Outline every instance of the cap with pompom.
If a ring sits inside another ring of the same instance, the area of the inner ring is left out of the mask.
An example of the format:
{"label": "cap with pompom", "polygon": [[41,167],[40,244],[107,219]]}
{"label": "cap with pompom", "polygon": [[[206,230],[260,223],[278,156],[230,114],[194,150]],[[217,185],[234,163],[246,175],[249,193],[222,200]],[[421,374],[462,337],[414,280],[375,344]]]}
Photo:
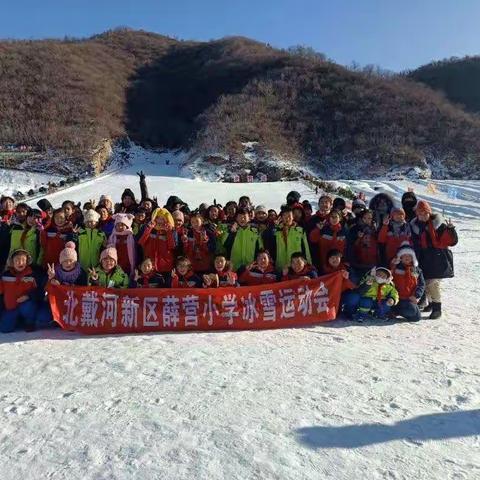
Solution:
{"label": "cap with pompom", "polygon": [[70,260],[74,262],[77,262],[78,258],[76,250],[75,242],[70,241],[65,244],[65,248],[60,252],[59,259],[60,264],[64,262],[65,261]]}

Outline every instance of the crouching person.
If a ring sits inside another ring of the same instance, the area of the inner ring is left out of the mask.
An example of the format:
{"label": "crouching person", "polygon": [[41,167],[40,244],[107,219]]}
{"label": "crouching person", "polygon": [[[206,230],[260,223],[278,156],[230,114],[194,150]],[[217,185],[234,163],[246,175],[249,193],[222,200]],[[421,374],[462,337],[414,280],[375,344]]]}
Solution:
{"label": "crouching person", "polygon": [[419,267],[415,252],[408,244],[401,247],[392,261],[392,270],[393,280],[399,294],[399,302],[392,310],[394,314],[402,317],[409,321],[418,321],[422,318],[418,304],[425,291],[425,282],[422,271]]}
{"label": "crouching person", "polygon": [[140,265],[138,270],[135,270],[134,285],[137,288],[165,288],[168,286],[165,277],[159,272],[155,270],[154,264],[151,258],[146,258]]}
{"label": "crouching person", "polygon": [[175,264],[175,268],[171,271],[170,286],[172,288],[203,288],[203,283],[202,278],[194,272],[191,261],[186,257],[177,257]]}
{"label": "crouching person", "polygon": [[398,303],[399,299],[398,293],[392,282],[392,274],[388,269],[381,267],[374,267],[361,281],[357,289],[348,296],[344,305],[344,310],[347,315],[357,321],[364,321],[372,318],[386,319],[391,308]]}
{"label": "crouching person", "polygon": [[318,273],[315,267],[308,263],[305,257],[302,252],[296,252],[291,255],[291,260],[289,266],[285,266],[282,271],[282,281],[294,280],[299,279],[303,279],[307,280],[314,279],[318,277]]}
{"label": "crouching person", "polygon": [[116,248],[112,247],[108,247],[100,254],[100,264],[98,267],[89,270],[88,280],[88,284],[92,286],[97,286],[105,288],[129,288],[129,277],[118,264],[118,256]]}
{"label": "crouching person", "polygon": [[36,327],[36,319],[39,304],[43,290],[43,285],[42,277],[38,271],[34,271],[31,266],[32,258],[26,250],[18,249],[12,252],[7,264],[7,268],[3,274],[0,281],[0,294],[3,298],[3,310],[0,317],[0,332],[5,333],[13,332],[18,326],[22,322],[26,331],[34,331]]}

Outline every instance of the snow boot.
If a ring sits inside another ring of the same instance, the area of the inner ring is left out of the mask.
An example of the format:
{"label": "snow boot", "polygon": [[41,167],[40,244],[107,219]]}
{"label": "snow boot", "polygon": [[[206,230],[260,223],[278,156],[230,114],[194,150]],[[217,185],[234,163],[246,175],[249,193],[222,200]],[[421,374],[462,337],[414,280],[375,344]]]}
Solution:
{"label": "snow boot", "polygon": [[429,304],[428,304],[421,309],[422,312],[431,312],[433,308],[433,304],[431,303]]}
{"label": "snow boot", "polygon": [[441,303],[437,302],[432,302],[432,312],[429,317],[429,319],[438,319],[442,317]]}

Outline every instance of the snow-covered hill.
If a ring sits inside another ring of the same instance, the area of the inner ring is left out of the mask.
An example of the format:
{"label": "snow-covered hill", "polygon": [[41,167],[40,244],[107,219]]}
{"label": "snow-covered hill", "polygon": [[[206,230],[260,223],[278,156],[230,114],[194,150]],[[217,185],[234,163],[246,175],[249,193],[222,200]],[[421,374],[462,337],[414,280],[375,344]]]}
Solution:
{"label": "snow-covered hill", "polygon": [[[441,321],[425,320],[417,324],[396,323],[356,324],[342,320],[314,327],[287,330],[87,337],[56,330],[28,334],[21,332],[0,336],[0,478],[5,479],[221,479],[350,479],[480,479],[480,351],[478,283],[480,279],[480,186],[478,182],[436,182],[439,193],[427,193],[426,183],[364,181],[347,183],[370,196],[381,188],[398,197],[409,186],[456,222],[461,242],[455,249],[456,277],[444,282],[445,314]],[[169,153],[170,165],[165,165],[166,155],[143,152],[136,165],[50,196],[55,205],[68,198],[84,201],[107,193],[119,198],[125,186],[138,188],[137,170],[144,169],[151,192],[162,202],[173,193],[192,204],[216,200],[223,203],[246,192],[257,203],[277,208],[292,188],[314,202],[316,195],[302,183],[230,184],[207,183],[181,176],[180,161]],[[457,200],[450,199],[447,192],[455,185]]]}

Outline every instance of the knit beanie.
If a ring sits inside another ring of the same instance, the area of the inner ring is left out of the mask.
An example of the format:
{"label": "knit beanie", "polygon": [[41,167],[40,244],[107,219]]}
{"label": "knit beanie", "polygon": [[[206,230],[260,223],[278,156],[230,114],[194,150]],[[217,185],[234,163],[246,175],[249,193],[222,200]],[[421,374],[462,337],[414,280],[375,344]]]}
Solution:
{"label": "knit beanie", "polygon": [[127,228],[127,229],[131,230],[132,224],[134,217],[132,214],[120,213],[118,213],[114,215],[113,216],[116,226],[119,222],[120,223],[124,224]]}
{"label": "knit beanie", "polygon": [[135,196],[132,190],[128,188],[126,188],[122,194],[121,198],[122,200],[126,197],[130,197],[134,202],[135,200]]}
{"label": "knit beanie", "polygon": [[414,249],[407,243],[409,242],[404,242],[400,247],[397,252],[396,256],[399,258],[403,255],[409,255],[412,257],[414,266],[418,266],[418,260],[415,253]]}
{"label": "knit beanie", "polygon": [[102,195],[100,196],[99,205],[106,203],[105,202],[105,201],[109,201],[113,206],[113,200],[111,196],[109,195]]}
{"label": "knit beanie", "polygon": [[430,214],[432,214],[432,209],[430,205],[427,201],[423,200],[419,200],[415,208],[415,211],[418,212],[422,212]]}
{"label": "knit beanie", "polygon": [[100,218],[100,216],[95,210],[91,209],[84,211],[84,223],[91,222],[98,222]]}
{"label": "knit beanie", "polygon": [[65,244],[65,248],[60,252],[59,258],[59,262],[60,264],[67,260],[70,260],[77,263],[78,259],[77,253],[75,249],[75,243],[71,241],[70,241]]}
{"label": "knit beanie", "polygon": [[107,247],[106,249],[102,251],[100,257],[100,261],[102,261],[107,258],[110,258],[114,260],[117,265],[118,261],[118,257],[117,250],[115,247]]}
{"label": "knit beanie", "polygon": [[268,213],[267,208],[263,205],[258,205],[255,209],[255,213],[260,212],[262,212],[266,214]]}
{"label": "knit beanie", "polygon": [[404,216],[406,215],[405,210],[402,208],[393,208],[391,212],[392,217],[395,213],[402,214]]}

